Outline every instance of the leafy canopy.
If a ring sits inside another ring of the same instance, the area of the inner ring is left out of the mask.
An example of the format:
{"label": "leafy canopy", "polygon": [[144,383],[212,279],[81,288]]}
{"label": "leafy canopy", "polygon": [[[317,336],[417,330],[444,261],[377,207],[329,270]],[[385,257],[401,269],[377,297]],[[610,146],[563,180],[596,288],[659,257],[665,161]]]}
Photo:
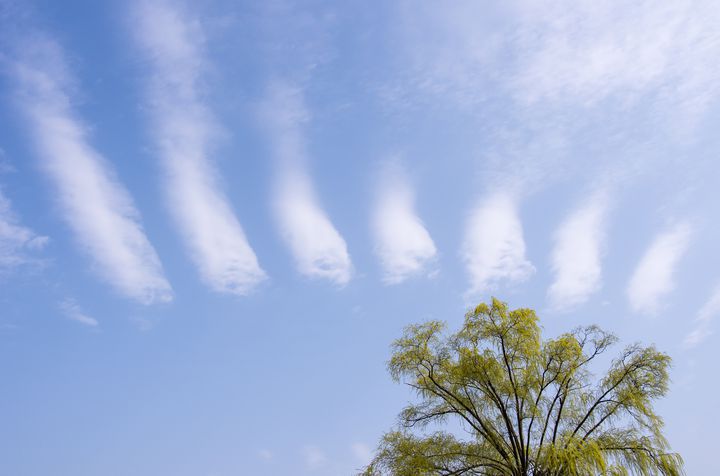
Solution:
{"label": "leafy canopy", "polygon": [[[416,391],[419,401],[406,407],[400,415],[400,428],[384,435],[374,460],[362,473],[367,476],[484,475],[542,476],[559,475],[683,475],[682,457],[670,451],[662,432],[663,423],[651,404],[668,391],[670,357],[651,346],[629,345],[615,358],[602,378],[595,379],[589,368],[591,363],[617,341],[616,337],[595,326],[581,327],[553,339],[543,341],[535,312],[530,309],[510,310],[506,303],[493,299],[491,304],[481,304],[466,314],[463,327],[455,334],[443,336],[444,323],[434,321],[407,327],[403,336],[395,342],[388,370],[395,381],[406,383]],[[443,424],[448,424],[458,420],[460,431],[442,431]]]}

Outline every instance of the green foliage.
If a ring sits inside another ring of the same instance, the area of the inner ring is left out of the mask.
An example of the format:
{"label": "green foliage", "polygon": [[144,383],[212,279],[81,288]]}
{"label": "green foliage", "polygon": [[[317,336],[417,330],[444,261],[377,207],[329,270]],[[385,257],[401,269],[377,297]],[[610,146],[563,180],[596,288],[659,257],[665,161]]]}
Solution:
{"label": "green foliage", "polygon": [[[584,327],[543,342],[536,312],[529,309],[509,310],[505,303],[494,299],[490,305],[481,304],[466,314],[463,327],[455,334],[443,336],[444,324],[436,321],[409,326],[402,337],[394,342],[389,371],[395,382],[404,382],[415,390],[419,401],[406,407],[400,415],[399,429],[384,435],[374,459],[362,474],[367,476],[484,475],[542,476],[561,475],[684,475],[682,459],[678,454],[670,452],[662,433],[663,422],[653,409],[652,402],[667,393],[670,357],[651,346],[630,345],[621,352],[601,379],[595,380],[589,368],[591,363],[617,341],[616,337],[595,326]],[[459,421],[462,431],[438,431],[451,420]]]}

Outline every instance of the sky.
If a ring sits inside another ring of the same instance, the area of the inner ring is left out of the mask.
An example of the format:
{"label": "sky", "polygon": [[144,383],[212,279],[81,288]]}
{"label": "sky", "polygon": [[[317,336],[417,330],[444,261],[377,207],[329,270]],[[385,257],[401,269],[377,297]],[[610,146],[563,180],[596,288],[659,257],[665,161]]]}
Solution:
{"label": "sky", "polygon": [[163,0],[0,1],[0,475],[141,476],[340,475],[360,469],[413,393],[391,381],[386,369],[391,343],[408,324],[439,318],[456,330],[470,306],[497,296],[513,307],[535,308],[548,338],[590,322],[616,333],[623,343],[653,344],[673,357],[670,393],[658,403],[671,446],[685,458],[688,475],[720,472],[714,449],[720,414],[717,408],[720,310],[720,66],[720,3],[710,0],[654,2],[590,1],[426,2]]}

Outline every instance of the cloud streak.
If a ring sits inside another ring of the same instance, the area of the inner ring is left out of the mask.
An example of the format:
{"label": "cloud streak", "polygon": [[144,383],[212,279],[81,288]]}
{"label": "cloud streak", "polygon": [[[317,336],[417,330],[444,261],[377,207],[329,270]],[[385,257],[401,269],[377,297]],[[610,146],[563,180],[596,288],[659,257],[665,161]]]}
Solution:
{"label": "cloud streak", "polygon": [[372,226],[375,237],[375,251],[380,259],[384,274],[383,281],[387,284],[398,284],[410,277],[422,273],[436,256],[437,251],[434,242],[414,209],[415,193],[399,165],[390,162],[384,166],[382,171],[373,213]]}
{"label": "cloud streak", "polygon": [[548,291],[548,296],[551,306],[557,310],[567,311],[587,301],[591,295],[599,290],[602,282],[602,265],[601,261],[606,233],[606,218],[609,205],[607,195],[602,192],[598,192],[570,214],[556,231],[551,259],[551,265],[554,276],[554,280]]}
{"label": "cloud streak", "polygon": [[171,211],[191,257],[203,281],[214,291],[243,295],[252,291],[267,276],[261,268],[229,201],[222,191],[221,180],[210,156],[212,147],[220,128],[214,116],[203,100],[201,92],[202,71],[208,66],[203,49],[203,31],[199,22],[171,2],[159,0],[137,3],[133,18],[139,43],[151,66],[150,78],[147,90],[147,102],[153,121],[153,134],[165,171],[165,190]]}
{"label": "cloud streak", "polygon": [[527,280],[535,271],[535,267],[525,257],[526,249],[521,222],[518,213],[517,199],[508,194],[500,192],[489,196],[482,201],[472,211],[466,223],[465,236],[461,254],[470,278],[469,294],[482,294],[502,282],[517,283]]}
{"label": "cloud streak", "polygon": [[67,298],[59,303],[59,307],[63,314],[69,319],[89,327],[98,327],[99,323],[96,319],[86,314],[75,300],[71,298]]}
{"label": "cloud streak", "polygon": [[164,275],[160,260],[144,232],[139,214],[129,193],[117,178],[113,169],[103,156],[88,143],[86,127],[72,110],[70,93],[73,80],[65,65],[62,51],[56,43],[48,39],[38,38],[22,45],[22,55],[11,65],[12,75],[17,85],[17,102],[28,121],[32,139],[42,160],[42,167],[52,180],[58,191],[58,201],[64,218],[73,231],[78,242],[92,259],[95,270],[120,293],[142,303],[162,302],[172,300],[171,288]]}
{"label": "cloud streak", "polygon": [[302,275],[312,278],[326,279],[341,286],[349,282],[352,276],[353,268],[345,240],[336,229],[319,203],[310,178],[306,171],[305,142],[303,126],[309,118],[300,90],[284,82],[274,82],[269,86],[267,95],[260,109],[261,118],[267,129],[277,163],[273,202],[274,213],[282,236],[293,256],[298,270]]}
{"label": "cloud streak", "polygon": [[639,262],[628,284],[627,294],[631,307],[634,311],[649,314],[655,314],[660,310],[662,303],[662,298],[671,292],[675,287],[674,276],[677,265],[687,250],[692,234],[692,228],[686,223],[679,223],[660,233],[655,238]]}
{"label": "cloud streak", "polygon": [[683,346],[688,349],[696,347],[708,338],[714,332],[711,328],[712,321],[720,314],[720,285],[717,285],[710,297],[699,311],[694,321],[696,325],[691,332],[687,334],[683,342]]}

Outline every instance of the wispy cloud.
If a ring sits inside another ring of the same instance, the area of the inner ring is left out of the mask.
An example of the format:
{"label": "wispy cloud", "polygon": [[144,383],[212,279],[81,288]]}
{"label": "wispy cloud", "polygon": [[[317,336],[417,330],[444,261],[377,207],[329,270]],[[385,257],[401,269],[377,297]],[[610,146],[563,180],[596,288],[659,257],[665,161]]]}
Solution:
{"label": "wispy cloud", "polygon": [[684,339],[683,344],[685,348],[693,348],[697,346],[714,333],[711,327],[712,322],[720,313],[720,284],[714,290],[711,296],[698,313],[695,320],[695,327]]}
{"label": "wispy cloud", "polygon": [[99,322],[94,318],[86,314],[75,300],[71,298],[67,298],[59,303],[59,307],[63,314],[69,319],[90,327],[95,327],[99,326]]}
{"label": "wispy cloud", "polygon": [[488,86],[502,38],[497,30],[497,26],[501,21],[496,14],[497,5],[482,5],[472,1],[454,2],[453,8],[445,8],[438,4],[415,2],[407,0],[394,3],[397,9],[394,32],[401,35],[397,43],[407,62],[397,72],[400,78],[380,87],[383,100],[393,103],[421,100],[435,96],[452,101],[453,106],[458,106],[465,110],[488,97]]}
{"label": "wispy cloud", "polygon": [[308,446],[303,449],[303,454],[307,468],[311,470],[316,470],[321,468],[328,463],[328,458],[326,454],[320,449],[316,447],[312,446]]}
{"label": "wispy cloud", "polygon": [[259,450],[258,450],[257,454],[259,458],[265,461],[272,461],[274,458],[274,454],[268,449],[261,449]]}
{"label": "wispy cloud", "polygon": [[14,172],[15,170],[9,162],[6,157],[6,153],[5,153],[4,149],[0,148],[0,174]]}
{"label": "wispy cloud", "polygon": [[384,274],[383,281],[387,284],[397,284],[426,270],[428,265],[436,256],[436,247],[424,225],[416,213],[414,206],[415,194],[401,166],[395,162],[390,162],[383,165],[374,208],[372,226],[376,241],[375,250],[380,259]]}
{"label": "wispy cloud", "polygon": [[412,1],[400,2],[398,29],[402,34],[413,76],[402,80],[425,92],[456,100],[459,105],[471,105],[489,98],[487,91],[504,92],[521,107],[530,107],[542,101],[552,101],[553,105],[594,106],[605,100],[617,100],[626,106],[637,104],[644,98],[651,97],[654,108],[673,108],[675,118],[692,122],[717,98],[720,91],[720,72],[707,66],[720,54],[720,43],[716,30],[720,15],[720,5],[712,0],[665,2],[661,5],[648,0],[639,2],[576,0],[553,2],[516,0],[490,6],[468,0],[457,2],[451,10],[435,4],[418,5]]}
{"label": "wispy cloud", "polygon": [[569,215],[556,231],[551,260],[554,280],[548,291],[548,296],[551,306],[558,310],[569,310],[585,302],[592,294],[600,289],[602,280],[602,265],[601,261],[606,233],[606,218],[609,206],[609,200],[606,192],[597,192]]}
{"label": "wispy cloud", "polygon": [[18,266],[35,262],[35,260],[30,253],[44,248],[48,241],[48,237],[38,235],[27,227],[22,226],[13,211],[9,199],[5,197],[0,187],[0,274],[5,270],[9,270]]}
{"label": "wispy cloud", "polygon": [[344,285],[351,279],[353,268],[345,241],[333,225],[319,203],[306,168],[305,140],[302,126],[310,119],[300,90],[286,83],[277,81],[269,86],[267,95],[260,109],[261,118],[267,129],[277,163],[277,168],[273,202],[276,218],[283,237],[292,252],[299,272],[307,277],[327,279],[338,285]]}
{"label": "wispy cloud", "polygon": [[678,264],[688,247],[692,234],[692,227],[686,223],[678,223],[657,235],[639,262],[630,280],[627,290],[627,294],[631,307],[634,311],[649,314],[656,314],[662,306],[662,298],[673,290],[675,286],[673,276]]}
{"label": "wispy cloud", "polygon": [[372,459],[372,451],[369,446],[363,443],[355,443],[351,445],[352,452],[355,458],[360,464],[365,465],[369,464]]}
{"label": "wispy cloud", "polygon": [[715,69],[706,67],[720,52],[715,26],[720,19],[720,7],[714,1],[654,3],[646,0],[629,5],[619,0],[600,3],[585,0],[572,2],[518,4],[514,10],[520,19],[520,33],[517,37],[519,51],[515,87],[524,100],[533,101],[541,99],[578,101],[591,105],[616,94],[623,100],[637,100],[648,93],[654,95],[656,101],[668,101],[690,115],[702,112],[718,92],[720,77]]}
{"label": "wispy cloud", "polygon": [[42,166],[53,181],[58,191],[58,200],[65,219],[73,230],[80,245],[93,259],[94,269],[119,292],[142,303],[172,300],[172,291],[165,277],[157,254],[143,231],[139,214],[129,193],[117,178],[111,165],[88,142],[86,127],[73,111],[69,91],[73,86],[73,80],[65,65],[61,49],[54,41],[44,38],[37,38],[18,47],[22,52],[9,68],[17,86],[16,100],[28,121],[32,139],[42,160]]}
{"label": "wispy cloud", "polygon": [[290,247],[300,273],[311,278],[323,278],[339,285],[347,284],[352,275],[352,265],[344,239],[334,227],[316,201],[309,178],[300,170],[285,170],[278,186],[279,190],[275,198],[275,206],[283,237]]}
{"label": "wispy cloud", "polygon": [[483,200],[472,211],[467,221],[464,242],[461,255],[470,276],[470,294],[477,294],[485,292],[503,281],[510,283],[522,282],[531,276],[536,268],[527,260],[522,225],[519,217],[517,199],[509,194],[500,192],[489,196]]}
{"label": "wispy cloud", "polygon": [[209,66],[203,50],[204,36],[200,22],[171,1],[156,0],[137,3],[133,27],[137,32],[140,45],[152,65],[147,93],[147,102],[153,118],[153,134],[165,168],[165,187],[170,207],[191,256],[204,282],[215,291],[239,294],[247,294],[266,277],[222,188],[220,178],[210,155],[220,126],[202,97],[201,90],[202,73]]}

